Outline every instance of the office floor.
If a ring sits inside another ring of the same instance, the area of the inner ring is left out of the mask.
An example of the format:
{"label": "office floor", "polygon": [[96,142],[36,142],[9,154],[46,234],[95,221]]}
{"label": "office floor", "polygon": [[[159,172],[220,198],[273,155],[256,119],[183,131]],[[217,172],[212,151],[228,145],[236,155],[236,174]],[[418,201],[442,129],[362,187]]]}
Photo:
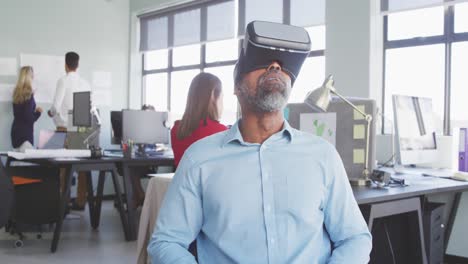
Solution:
{"label": "office floor", "polygon": [[113,208],[113,201],[105,201],[102,208],[101,223],[99,230],[93,231],[90,225],[88,209],[82,212],[72,211],[73,219],[67,218],[64,222],[61,237],[56,254],[50,253],[50,248],[52,235],[52,231],[47,231],[39,241],[36,237],[36,233],[27,233],[27,237],[22,248],[15,248],[14,243],[17,237],[13,237],[6,233],[4,228],[0,230],[0,263],[26,263],[24,264],[32,263],[37,264],[46,263],[50,264],[61,263],[78,263],[82,264],[93,263],[135,263],[136,257],[136,241],[130,242],[125,241],[119,216],[117,210]]}

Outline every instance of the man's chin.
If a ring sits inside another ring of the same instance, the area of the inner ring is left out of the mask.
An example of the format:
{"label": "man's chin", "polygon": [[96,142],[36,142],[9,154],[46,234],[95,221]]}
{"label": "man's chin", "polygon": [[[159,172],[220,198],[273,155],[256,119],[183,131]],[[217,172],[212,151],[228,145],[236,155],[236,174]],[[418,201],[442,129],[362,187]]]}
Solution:
{"label": "man's chin", "polygon": [[287,104],[283,103],[259,103],[261,104],[257,104],[255,107],[257,111],[255,112],[271,113],[276,112],[282,110],[285,106]]}

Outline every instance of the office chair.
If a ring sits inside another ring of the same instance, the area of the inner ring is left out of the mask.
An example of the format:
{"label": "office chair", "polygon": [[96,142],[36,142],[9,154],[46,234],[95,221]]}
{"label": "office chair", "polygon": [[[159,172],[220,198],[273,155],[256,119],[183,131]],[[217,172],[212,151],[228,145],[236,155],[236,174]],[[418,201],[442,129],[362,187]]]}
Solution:
{"label": "office chair", "polygon": [[7,174],[2,162],[0,161],[0,216],[0,229],[7,224],[10,216],[13,202],[14,188],[13,184],[10,177]]}

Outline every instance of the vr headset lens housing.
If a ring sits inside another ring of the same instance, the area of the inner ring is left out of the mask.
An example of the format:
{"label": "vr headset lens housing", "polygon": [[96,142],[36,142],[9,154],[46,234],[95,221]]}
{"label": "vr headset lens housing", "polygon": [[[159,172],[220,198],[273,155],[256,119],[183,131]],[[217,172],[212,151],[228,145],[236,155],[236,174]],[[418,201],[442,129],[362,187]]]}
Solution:
{"label": "vr headset lens housing", "polygon": [[293,84],[297,76],[304,61],[307,57],[310,51],[311,43],[308,33],[304,28],[276,23],[260,21],[252,21],[247,26],[245,37],[239,58],[235,68],[234,74],[235,82],[240,81],[243,75],[257,69],[266,68],[274,61],[278,61],[282,68],[291,78]]}

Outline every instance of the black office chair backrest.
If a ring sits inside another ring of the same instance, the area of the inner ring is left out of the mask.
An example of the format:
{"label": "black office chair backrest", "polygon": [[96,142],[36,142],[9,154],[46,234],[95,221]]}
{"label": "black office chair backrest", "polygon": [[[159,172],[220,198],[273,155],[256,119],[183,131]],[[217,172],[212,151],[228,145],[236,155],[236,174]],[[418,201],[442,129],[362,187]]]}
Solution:
{"label": "black office chair backrest", "polygon": [[11,179],[7,173],[0,159],[0,229],[8,222],[10,215],[13,202],[14,187]]}

